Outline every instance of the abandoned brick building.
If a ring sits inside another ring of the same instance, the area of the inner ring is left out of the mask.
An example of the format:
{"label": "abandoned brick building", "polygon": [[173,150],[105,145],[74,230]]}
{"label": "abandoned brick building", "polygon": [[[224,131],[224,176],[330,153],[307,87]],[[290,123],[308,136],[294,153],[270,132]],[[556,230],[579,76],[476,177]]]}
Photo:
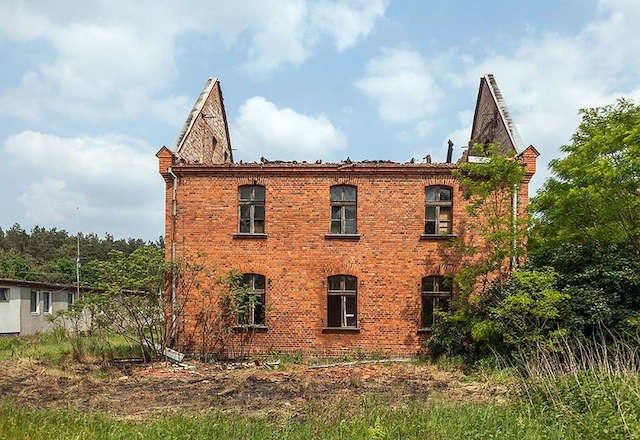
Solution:
{"label": "abandoned brick building", "polygon": [[[447,277],[463,262],[450,262],[438,249],[443,240],[465,233],[460,226],[466,215],[466,202],[452,172],[459,166],[449,156],[446,163],[371,161],[354,162],[347,160],[338,163],[269,161],[265,159],[252,163],[234,162],[224,106],[219,80],[211,78],[206,83],[171,150],[164,147],[157,153],[160,173],[166,182],[166,259],[201,254],[221,273],[233,269],[243,274],[256,295],[247,312],[238,317],[238,325],[256,330],[252,346],[257,351],[299,351],[320,354],[382,351],[395,354],[411,354],[420,351],[433,321],[433,308],[444,306],[453,292]],[[519,215],[525,214],[528,198],[528,184],[535,171],[537,150],[523,147],[492,74],[481,77],[469,144],[499,142],[502,152],[515,151],[526,169],[526,178],[513,202]],[[177,344],[197,343],[196,328],[197,301],[188,305],[179,320],[183,333]],[[459,160],[468,160],[467,153]]]}

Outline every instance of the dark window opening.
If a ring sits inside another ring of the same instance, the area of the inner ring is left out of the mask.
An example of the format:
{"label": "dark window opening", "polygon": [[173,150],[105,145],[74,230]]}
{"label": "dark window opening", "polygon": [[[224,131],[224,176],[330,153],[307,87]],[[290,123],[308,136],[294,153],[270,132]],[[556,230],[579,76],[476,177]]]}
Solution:
{"label": "dark window opening", "polygon": [[422,278],[422,297],[421,328],[432,328],[435,318],[435,310],[441,310],[446,311],[449,307],[449,303],[451,296],[451,281],[449,277],[439,276],[430,276]]}
{"label": "dark window opening", "polygon": [[30,309],[31,313],[39,313],[39,296],[37,291],[32,290],[30,293]]}
{"label": "dark window opening", "polygon": [[331,217],[330,222],[330,233],[335,234],[356,234],[357,202],[357,190],[356,186],[342,185],[332,186],[330,190]]}
{"label": "dark window opening", "polygon": [[242,295],[238,302],[237,325],[264,325],[266,316],[265,309],[265,276],[257,274],[243,274],[243,284],[246,288],[242,293]]}
{"label": "dark window opening", "polygon": [[443,186],[430,186],[426,188],[425,205],[425,234],[430,235],[447,235],[452,233],[452,188]]}
{"label": "dark window opening", "polygon": [[0,288],[0,302],[8,302],[9,300],[9,289],[7,288]]}
{"label": "dark window opening", "polygon": [[249,234],[264,234],[265,224],[265,187],[258,185],[245,185],[239,187],[239,232]]}
{"label": "dark window opening", "polygon": [[337,275],[328,277],[327,321],[327,327],[344,328],[357,328],[357,278],[352,276],[344,275]]}

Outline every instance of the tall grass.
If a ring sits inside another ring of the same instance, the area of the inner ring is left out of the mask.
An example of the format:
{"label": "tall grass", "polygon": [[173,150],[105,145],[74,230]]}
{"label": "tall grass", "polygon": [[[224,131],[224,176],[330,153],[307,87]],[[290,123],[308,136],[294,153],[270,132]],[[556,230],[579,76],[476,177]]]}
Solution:
{"label": "tall grass", "polygon": [[322,406],[310,406],[301,414],[255,417],[234,413],[225,413],[218,411],[189,415],[168,416],[137,423],[117,420],[101,415],[94,415],[63,409],[28,410],[8,403],[0,404],[0,438],[28,438],[32,440],[57,438],[92,439],[300,439],[498,439],[564,439],[561,426],[552,420],[523,406],[449,402],[436,400],[428,402],[409,402],[405,405],[396,406],[387,401],[363,400],[357,403],[335,402]]}
{"label": "tall grass", "polygon": [[532,406],[553,412],[559,421],[565,424],[569,433],[576,437],[617,439],[640,438],[640,341],[637,337],[632,339],[608,338],[601,337],[590,341],[565,339],[558,351],[540,350],[534,353],[521,354],[518,360],[523,372],[522,391]]}
{"label": "tall grass", "polygon": [[[53,332],[24,336],[0,336],[0,360],[15,358],[27,358],[37,360],[49,365],[64,365],[73,359],[78,360],[78,350],[85,361],[103,360],[118,357],[127,357],[140,356],[138,345],[133,345],[122,336],[111,334],[104,336],[79,336],[69,335],[63,330],[57,329]],[[77,339],[81,339],[81,345],[78,345]]]}

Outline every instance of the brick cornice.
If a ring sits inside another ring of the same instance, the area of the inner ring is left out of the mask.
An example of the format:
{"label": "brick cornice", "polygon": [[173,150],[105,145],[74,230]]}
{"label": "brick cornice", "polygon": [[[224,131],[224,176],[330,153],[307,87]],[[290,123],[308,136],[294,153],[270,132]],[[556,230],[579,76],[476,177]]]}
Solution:
{"label": "brick cornice", "polygon": [[342,175],[346,174],[401,175],[410,175],[436,174],[449,175],[458,166],[449,164],[437,165],[425,164],[419,165],[397,164],[371,165],[362,164],[344,165],[318,165],[312,164],[308,165],[244,164],[223,164],[212,166],[191,165],[173,166],[173,171],[177,174],[233,175],[252,174],[291,174],[295,175],[304,174],[333,174]]}

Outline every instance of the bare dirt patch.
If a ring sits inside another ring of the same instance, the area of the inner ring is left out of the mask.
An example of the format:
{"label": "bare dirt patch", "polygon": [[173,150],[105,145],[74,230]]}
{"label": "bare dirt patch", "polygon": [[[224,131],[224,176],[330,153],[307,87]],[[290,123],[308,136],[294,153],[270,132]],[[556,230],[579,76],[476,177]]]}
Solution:
{"label": "bare dirt patch", "polygon": [[133,366],[124,373],[114,368],[106,373],[97,366],[72,364],[63,369],[48,367],[35,361],[19,359],[0,362],[3,373],[0,377],[0,398],[31,407],[60,407],[103,412],[119,418],[141,420],[161,414],[208,410],[237,411],[253,414],[301,414],[307,404],[347,402],[370,396],[383,399],[392,405],[401,404],[409,400],[428,400],[433,393],[443,394],[454,400],[473,400],[504,399],[507,392],[505,386],[469,380],[461,372],[440,370],[434,366],[409,363],[366,364],[351,366],[339,366],[317,369],[302,365],[288,365],[274,371],[260,366],[229,370],[219,365],[192,363],[195,368],[181,369],[166,363]]}

